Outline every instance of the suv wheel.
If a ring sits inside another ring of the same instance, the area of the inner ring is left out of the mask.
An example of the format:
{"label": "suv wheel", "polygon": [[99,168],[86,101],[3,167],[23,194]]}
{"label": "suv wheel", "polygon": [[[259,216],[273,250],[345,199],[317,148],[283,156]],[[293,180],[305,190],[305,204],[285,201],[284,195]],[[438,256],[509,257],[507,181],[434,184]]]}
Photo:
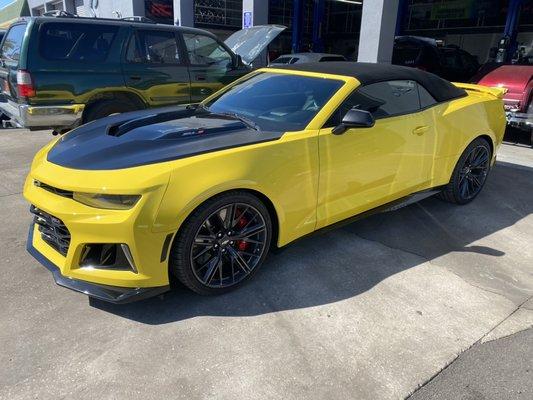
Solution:
{"label": "suv wheel", "polygon": [[221,294],[238,287],[253,276],[262,264],[268,252],[272,235],[272,225],[269,212],[261,201],[250,193],[239,191],[220,195],[209,200],[195,210],[184,223],[177,235],[171,250],[170,263],[170,270],[186,287],[202,295]]}
{"label": "suv wheel", "polygon": [[132,111],[136,109],[134,106],[129,103],[120,102],[119,100],[105,100],[93,104],[89,106],[85,113],[84,118],[84,123],[90,122],[101,118],[116,114]]}

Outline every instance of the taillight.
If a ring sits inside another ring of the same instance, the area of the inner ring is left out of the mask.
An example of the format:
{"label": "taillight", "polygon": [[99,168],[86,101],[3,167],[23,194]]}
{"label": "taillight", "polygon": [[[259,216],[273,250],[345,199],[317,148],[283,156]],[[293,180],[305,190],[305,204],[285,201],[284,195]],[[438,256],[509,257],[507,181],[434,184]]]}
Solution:
{"label": "taillight", "polygon": [[28,98],[30,97],[34,97],[36,94],[31,75],[28,71],[22,70],[17,70],[17,87],[19,96]]}

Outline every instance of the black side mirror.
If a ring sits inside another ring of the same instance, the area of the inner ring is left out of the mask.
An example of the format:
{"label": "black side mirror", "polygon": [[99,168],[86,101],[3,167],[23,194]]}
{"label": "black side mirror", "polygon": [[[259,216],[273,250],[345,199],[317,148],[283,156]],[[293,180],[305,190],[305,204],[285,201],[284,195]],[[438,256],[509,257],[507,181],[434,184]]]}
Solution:
{"label": "black side mirror", "polygon": [[347,129],[352,128],[368,128],[374,126],[375,122],[374,118],[370,112],[354,108],[350,109],[343,118],[341,124],[335,127],[332,131],[333,134],[338,135],[343,134]]}

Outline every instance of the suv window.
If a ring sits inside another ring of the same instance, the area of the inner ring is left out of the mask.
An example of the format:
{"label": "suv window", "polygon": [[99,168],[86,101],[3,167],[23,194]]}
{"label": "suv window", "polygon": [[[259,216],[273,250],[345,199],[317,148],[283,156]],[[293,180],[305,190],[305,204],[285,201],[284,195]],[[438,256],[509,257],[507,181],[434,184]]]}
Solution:
{"label": "suv window", "polygon": [[128,45],[126,56],[127,62],[142,63],[165,64],[181,64],[181,59],[176,38],[175,33],[170,31],[156,31],[140,30],[131,36]]}
{"label": "suv window", "polygon": [[337,126],[348,111],[354,107],[363,110],[371,112],[375,119],[382,118],[419,111],[421,109],[437,103],[428,91],[414,81],[406,80],[396,80],[376,83],[361,87],[355,90],[341,105],[330,118],[323,127],[330,127]]}
{"label": "suv window", "polygon": [[45,59],[52,60],[68,60],[90,62],[100,62],[105,61],[109,53],[110,49],[119,27],[93,24],[65,23],[47,23],[40,29],[40,53]]}
{"label": "suv window", "polygon": [[214,39],[208,36],[197,34],[184,33],[183,35],[190,63],[194,65],[211,65],[226,66],[232,62],[232,57],[228,51],[218,42]]}
{"label": "suv window", "polygon": [[2,45],[1,54],[3,58],[19,61],[21,48],[27,25],[25,24],[19,24],[11,27],[6,35]]}

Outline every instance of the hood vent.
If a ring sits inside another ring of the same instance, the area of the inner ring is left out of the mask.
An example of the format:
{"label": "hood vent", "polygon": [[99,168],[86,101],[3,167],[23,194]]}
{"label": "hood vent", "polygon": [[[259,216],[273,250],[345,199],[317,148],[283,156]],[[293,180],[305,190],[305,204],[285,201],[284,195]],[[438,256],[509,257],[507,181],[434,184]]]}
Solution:
{"label": "hood vent", "polygon": [[165,122],[186,117],[191,115],[195,112],[191,110],[179,110],[177,111],[163,112],[137,118],[114,124],[107,125],[106,133],[110,136],[119,137],[135,129],[148,125]]}

